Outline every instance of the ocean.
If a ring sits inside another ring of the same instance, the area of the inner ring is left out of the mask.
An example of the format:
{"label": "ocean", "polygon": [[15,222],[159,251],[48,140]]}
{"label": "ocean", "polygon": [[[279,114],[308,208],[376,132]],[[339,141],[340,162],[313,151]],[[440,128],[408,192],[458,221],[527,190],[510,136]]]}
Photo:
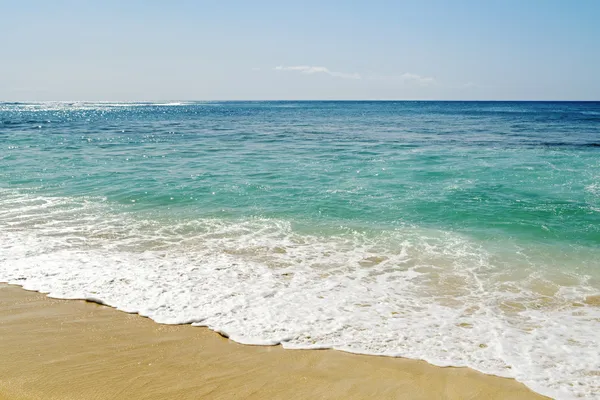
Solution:
{"label": "ocean", "polygon": [[0,280],[63,299],[88,299],[151,318],[159,323],[204,325],[237,342],[297,349],[330,348],[351,352],[422,359],[439,366],[466,366],[485,373],[515,378],[540,393],[559,398],[594,398],[600,391],[600,102],[358,102],[266,102],[101,103],[83,102],[0,103]]}

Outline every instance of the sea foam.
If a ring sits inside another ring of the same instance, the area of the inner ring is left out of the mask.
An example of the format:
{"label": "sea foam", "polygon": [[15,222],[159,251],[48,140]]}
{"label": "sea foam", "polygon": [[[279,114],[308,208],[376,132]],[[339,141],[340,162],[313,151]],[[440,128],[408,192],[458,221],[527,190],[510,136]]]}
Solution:
{"label": "sea foam", "polygon": [[2,190],[0,198],[0,280],[63,299],[85,299],[148,317],[159,323],[204,325],[238,342],[255,345],[280,345],[289,349],[331,348],[350,352],[422,359],[439,366],[465,366],[490,374],[515,378],[538,392],[558,398],[592,398],[600,391],[597,325],[600,320],[600,308],[586,303],[586,297],[599,293],[593,278],[584,274],[561,275],[541,267],[528,249],[501,250],[458,233],[407,226],[389,231],[370,233],[347,229],[328,234],[308,233],[296,229],[293,221],[260,218],[177,220],[145,219],[116,208],[103,199],[47,197]]}

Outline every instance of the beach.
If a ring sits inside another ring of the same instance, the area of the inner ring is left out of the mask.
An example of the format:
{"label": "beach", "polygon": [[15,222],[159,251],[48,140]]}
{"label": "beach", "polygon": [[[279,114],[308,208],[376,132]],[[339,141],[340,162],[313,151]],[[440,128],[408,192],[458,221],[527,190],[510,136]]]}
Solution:
{"label": "beach", "polygon": [[514,380],[485,375],[466,368],[439,368],[417,360],[357,355],[329,350],[285,350],[278,346],[248,346],[235,343],[205,328],[182,325],[162,325],[145,318],[84,301],[58,300],[14,286],[1,284],[0,292],[0,400],[49,399],[242,399],[476,399],[544,399]]}
{"label": "beach", "polygon": [[[396,396],[406,377],[410,395],[480,390],[473,372],[512,379],[537,393],[559,399],[596,399],[599,392],[600,246],[600,179],[598,172],[599,102],[339,102],[335,101],[191,102],[170,103],[82,102],[0,103],[0,281],[68,301],[40,300],[38,315],[55,317],[54,306],[70,315],[48,326],[79,326],[83,332],[93,330],[105,339],[67,337],[66,342],[104,346],[114,338],[120,359],[107,359],[93,365],[136,367],[122,376],[137,377],[140,365],[148,366],[145,386],[159,385],[153,374],[158,362],[150,349],[159,349],[174,363],[173,380],[187,365],[193,372],[184,381],[194,393],[207,375],[216,395],[231,396],[228,390],[287,395],[295,393],[305,377],[313,382],[302,398],[337,394],[342,398]],[[168,383],[168,368],[161,369],[159,396],[173,397],[160,390],[180,390]],[[23,345],[9,344],[20,351],[38,339],[18,334]],[[197,353],[207,340],[217,346],[214,354]],[[99,356],[82,347],[80,364]],[[213,372],[205,370],[206,358],[219,365]],[[58,384],[62,373],[51,373],[50,385]],[[39,333],[40,327],[7,331]],[[64,345],[40,342],[43,349]],[[237,379],[257,372],[262,378]],[[90,383],[88,370],[79,382]],[[99,302],[112,310],[80,301]],[[98,310],[90,320],[88,310]]]}

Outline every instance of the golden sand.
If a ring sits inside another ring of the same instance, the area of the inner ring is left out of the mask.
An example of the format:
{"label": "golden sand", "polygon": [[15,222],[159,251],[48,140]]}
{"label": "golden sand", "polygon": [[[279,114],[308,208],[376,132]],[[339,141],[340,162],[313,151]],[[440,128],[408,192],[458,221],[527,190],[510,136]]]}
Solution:
{"label": "golden sand", "polygon": [[205,328],[161,325],[140,316],[123,313],[110,308],[82,301],[57,300],[16,287],[0,284],[0,399],[162,399],[521,399],[544,399],[516,381],[482,374],[466,368],[439,368],[421,361],[393,358],[355,355],[331,350],[285,350],[278,346],[268,347],[239,345]]}

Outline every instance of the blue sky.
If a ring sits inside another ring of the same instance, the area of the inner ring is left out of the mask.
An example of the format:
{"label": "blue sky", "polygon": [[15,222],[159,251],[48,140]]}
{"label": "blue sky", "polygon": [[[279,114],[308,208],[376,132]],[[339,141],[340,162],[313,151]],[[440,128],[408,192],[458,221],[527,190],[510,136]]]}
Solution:
{"label": "blue sky", "polygon": [[183,100],[264,99],[483,99],[600,100],[600,0],[447,1],[435,0],[407,1],[210,1],[97,0],[93,1],[0,0],[0,38],[0,100]]}

